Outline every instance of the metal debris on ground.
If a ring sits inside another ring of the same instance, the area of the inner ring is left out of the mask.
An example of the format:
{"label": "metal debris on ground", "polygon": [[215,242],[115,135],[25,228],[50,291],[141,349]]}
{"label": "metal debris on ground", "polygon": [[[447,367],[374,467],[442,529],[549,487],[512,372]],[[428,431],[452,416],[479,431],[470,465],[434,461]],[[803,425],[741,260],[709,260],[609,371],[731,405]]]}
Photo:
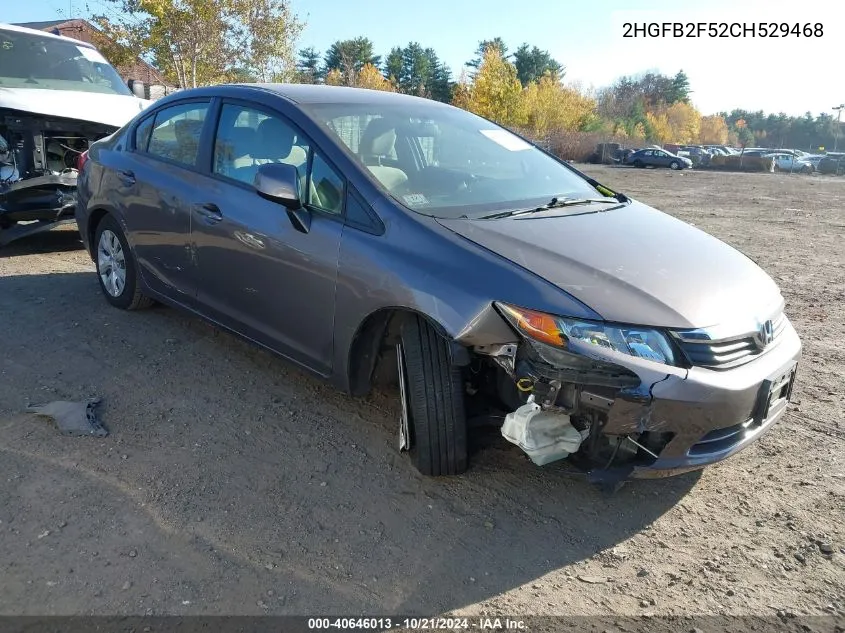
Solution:
{"label": "metal debris on ground", "polygon": [[57,401],[41,405],[29,406],[26,411],[42,416],[52,418],[55,422],[61,434],[67,436],[85,436],[104,437],[108,436],[108,430],[96,419],[95,406],[100,403],[100,398],[92,398],[81,402],[63,401]]}

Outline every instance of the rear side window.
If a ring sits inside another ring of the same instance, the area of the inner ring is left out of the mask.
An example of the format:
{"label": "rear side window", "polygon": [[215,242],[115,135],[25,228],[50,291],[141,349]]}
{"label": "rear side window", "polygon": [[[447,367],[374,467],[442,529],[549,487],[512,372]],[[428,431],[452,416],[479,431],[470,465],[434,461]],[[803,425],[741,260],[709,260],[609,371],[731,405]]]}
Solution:
{"label": "rear side window", "polygon": [[155,116],[149,117],[140,123],[135,130],[135,148],[140,151],[147,151],[148,145],[153,127]]}
{"label": "rear side window", "polygon": [[155,156],[193,167],[197,165],[200,138],[203,126],[209,107],[209,103],[187,103],[164,108],[155,115],[155,120],[149,138],[147,152]]}

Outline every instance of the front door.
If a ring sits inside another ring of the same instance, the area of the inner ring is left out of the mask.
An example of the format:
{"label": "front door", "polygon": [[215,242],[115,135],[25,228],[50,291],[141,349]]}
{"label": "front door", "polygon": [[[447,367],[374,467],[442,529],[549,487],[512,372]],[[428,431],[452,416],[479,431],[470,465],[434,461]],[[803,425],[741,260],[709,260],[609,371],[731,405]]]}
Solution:
{"label": "front door", "polygon": [[[192,222],[192,241],[196,251],[199,276],[198,303],[212,318],[271,348],[324,374],[331,371],[338,254],[342,231],[344,181],[303,134],[279,114],[247,104],[222,103],[214,143],[211,173],[205,180],[203,201],[194,208]],[[297,230],[283,205],[259,197],[252,185],[259,166],[268,162],[284,162],[298,167],[304,202],[312,218],[308,232]]]}

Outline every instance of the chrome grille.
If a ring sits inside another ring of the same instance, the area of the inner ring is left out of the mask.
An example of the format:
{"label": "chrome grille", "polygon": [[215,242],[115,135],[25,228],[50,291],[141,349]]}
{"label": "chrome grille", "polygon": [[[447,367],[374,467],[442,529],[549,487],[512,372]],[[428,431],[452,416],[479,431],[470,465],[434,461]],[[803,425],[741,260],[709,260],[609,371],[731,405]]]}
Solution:
{"label": "chrome grille", "polygon": [[742,364],[751,360],[776,344],[788,323],[785,313],[781,312],[772,320],[771,341],[764,343],[764,335],[760,332],[750,332],[744,335],[716,339],[706,330],[677,331],[672,333],[679,346],[691,365],[719,369],[726,369]]}

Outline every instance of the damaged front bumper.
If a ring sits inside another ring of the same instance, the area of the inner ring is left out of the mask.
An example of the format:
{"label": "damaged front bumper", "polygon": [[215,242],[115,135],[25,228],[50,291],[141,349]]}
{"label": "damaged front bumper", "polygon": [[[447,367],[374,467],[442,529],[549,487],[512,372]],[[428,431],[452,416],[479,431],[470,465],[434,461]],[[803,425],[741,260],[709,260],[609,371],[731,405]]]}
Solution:
{"label": "damaged front bumper", "polygon": [[47,175],[18,181],[0,190],[0,246],[4,246],[18,239],[51,229],[57,226],[75,222],[74,214],[77,202],[77,173],[65,173],[67,174]]}
{"label": "damaged front bumper", "polygon": [[787,323],[777,345],[745,365],[722,371],[695,367],[690,368],[685,378],[671,374],[653,384],[648,402],[638,402],[621,395],[611,408],[603,432],[607,435],[621,436],[639,432],[664,435],[668,440],[652,462],[625,467],[627,476],[638,478],[653,478],[669,476],[699,469],[722,460],[742,450],[765,434],[785,412],[791,397],[801,352],[800,339],[791,324]]}
{"label": "damaged front bumper", "polygon": [[76,204],[77,173],[69,173],[40,176],[15,182],[0,190],[0,220],[10,223],[41,220],[54,221],[64,217],[73,216]]}
{"label": "damaged front bumper", "polygon": [[[533,350],[508,364],[500,357],[493,358],[516,379],[517,386],[531,384],[533,397],[546,411],[559,413],[561,433],[572,423],[584,438],[574,458],[594,482],[608,482],[634,478],[653,478],[671,476],[702,468],[731,456],[761,437],[784,413],[792,392],[802,344],[788,319],[775,344],[749,362],[726,370],[670,366],[650,360],[609,352],[609,356],[594,358],[595,367],[585,365],[576,372],[571,368],[552,365],[548,346],[543,354],[532,353],[538,346],[530,342],[523,349]],[[603,370],[603,366],[617,369],[615,373]]]}
{"label": "damaged front bumper", "polygon": [[[0,245],[30,234],[67,222],[73,222],[77,200],[77,168],[80,158],[93,142],[115,132],[114,126],[93,121],[73,119],[10,108],[0,102]],[[26,102],[36,108],[43,104],[43,96],[33,100]]]}

